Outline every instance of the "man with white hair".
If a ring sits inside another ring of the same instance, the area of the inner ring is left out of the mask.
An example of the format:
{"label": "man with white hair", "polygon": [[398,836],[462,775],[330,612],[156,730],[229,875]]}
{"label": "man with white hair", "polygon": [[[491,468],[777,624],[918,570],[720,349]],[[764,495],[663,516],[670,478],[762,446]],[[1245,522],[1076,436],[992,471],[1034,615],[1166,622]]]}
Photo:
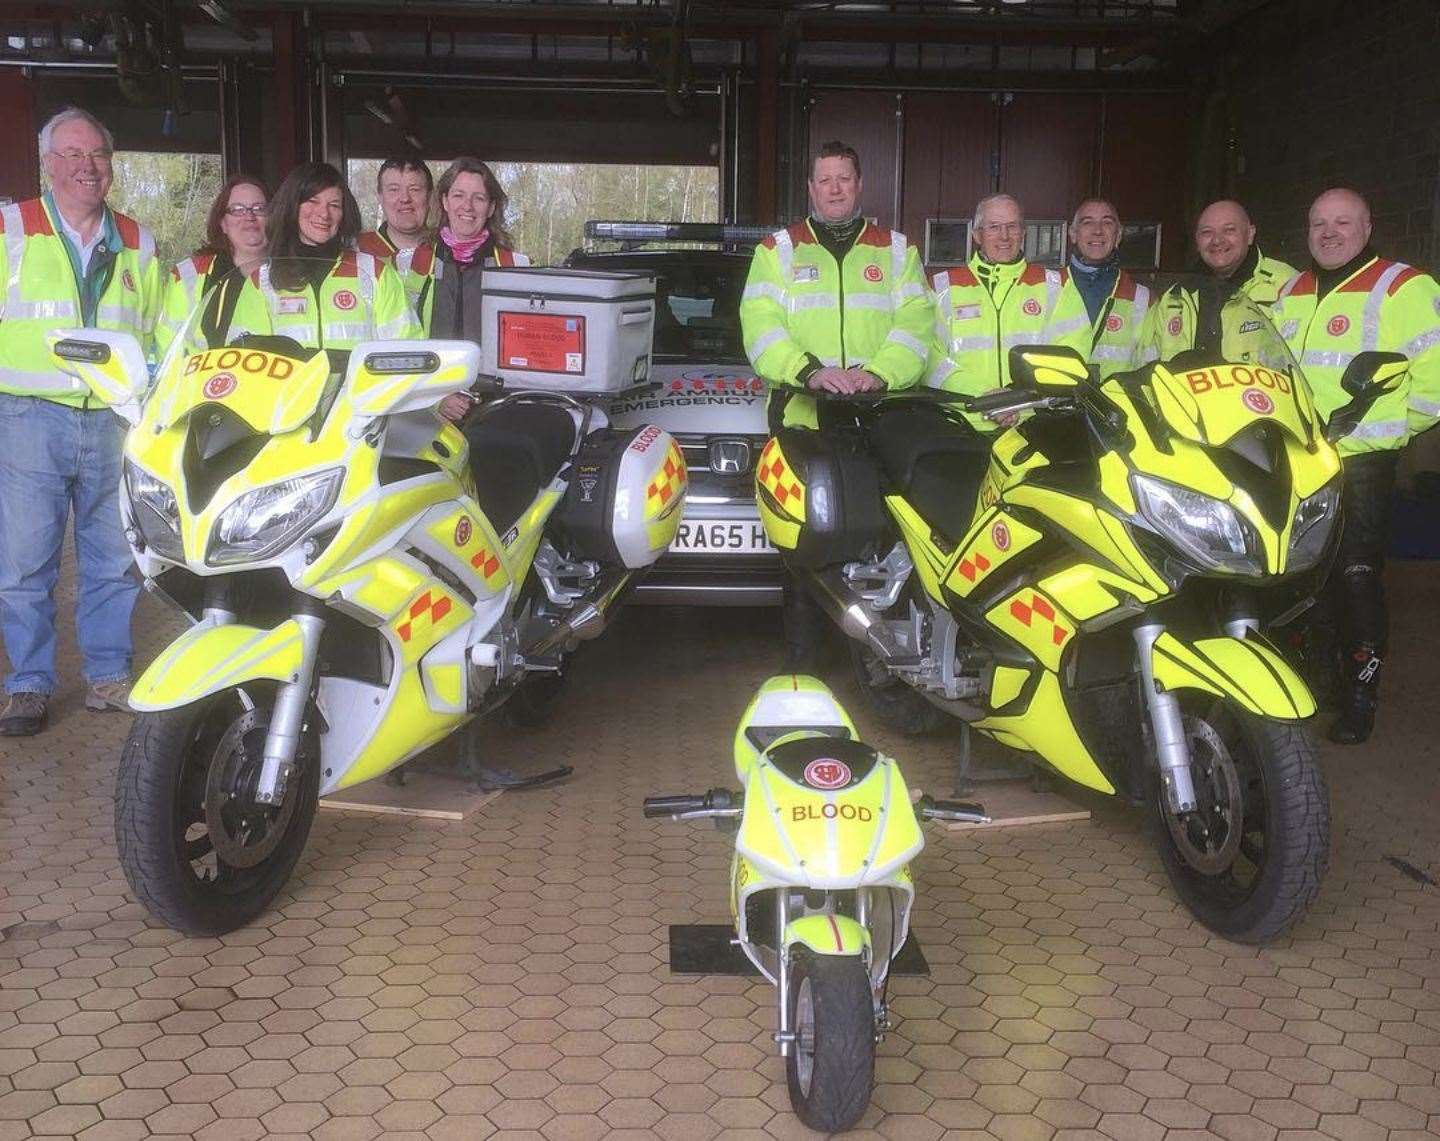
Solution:
{"label": "man with white hair", "polygon": [[45,336],[54,330],[81,327],[134,333],[147,350],[161,296],[161,272],[151,231],[105,205],[112,181],[113,138],[103,124],[86,112],[71,107],[48,120],[38,139],[51,189],[41,197],[0,208],[0,534],[0,630],[12,671],[4,682],[8,700],[0,719],[0,736],[30,736],[42,730],[55,687],[55,590],[67,520],[73,510],[78,575],[76,621],[89,710],[126,709],[132,657],[130,618],[139,586],[128,573],[132,557],[122,530],[118,501],[124,432],[121,419],[53,366]]}
{"label": "man with white hair", "polygon": [[1378,399],[1338,445],[1344,466],[1343,525],[1339,551],[1326,591],[1327,608],[1337,627],[1345,685],[1338,718],[1329,731],[1332,740],[1346,745],[1365,741],[1373,729],[1379,677],[1388,638],[1388,621],[1381,574],[1389,539],[1391,499],[1401,450],[1412,436],[1433,426],[1440,417],[1440,287],[1432,276],[1412,266],[1378,256],[1371,245],[1372,225],[1368,203],[1354,190],[1336,187],[1317,196],[1308,213],[1308,242],[1312,263],[1283,286],[1272,316],[1309,382],[1317,410],[1326,418],[1352,399],[1339,382],[1356,354],[1369,351],[1399,352],[1409,358],[1408,374],[1400,388]]}
{"label": "man with white hair", "polygon": [[1065,289],[1060,271],[1026,263],[1024,248],[1025,224],[1020,202],[1005,193],[987,197],[977,205],[971,231],[972,254],[966,266],[937,274],[932,281],[937,303],[935,335],[931,348],[927,383],[935,387],[977,395],[1010,384],[1009,350],[1016,345],[1033,344],[1069,346],[1087,357],[1090,346],[1090,320],[1078,291]]}

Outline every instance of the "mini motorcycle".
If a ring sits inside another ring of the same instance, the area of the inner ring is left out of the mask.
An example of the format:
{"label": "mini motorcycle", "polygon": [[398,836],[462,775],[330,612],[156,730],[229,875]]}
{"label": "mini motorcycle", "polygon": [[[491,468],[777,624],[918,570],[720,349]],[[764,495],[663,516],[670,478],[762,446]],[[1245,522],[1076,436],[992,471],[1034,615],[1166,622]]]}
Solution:
{"label": "mini motorcycle", "polygon": [[160,364],[152,388],[138,342],[129,335],[85,329],[52,335],[53,357],[129,423],[120,500],[124,524],[146,586],[191,623],[133,684],[130,701],[137,714],[118,769],[115,820],[119,857],[133,891],[157,919],[187,934],[217,934],[237,928],[264,911],[288,879],[307,838],[318,797],[380,776],[508,700],[535,717],[552,695],[569,651],[599,634],[629,585],[666,550],[681,519],[688,475],[676,441],[655,426],[613,432],[599,406],[557,393],[508,393],[480,407],[465,435],[434,412],[437,402],[476,381],[478,348],[456,341],[376,341],[358,345],[347,358],[282,337],[250,335],[213,349],[194,325],[206,308],[203,300]]}
{"label": "mini motorcycle", "polygon": [[913,806],[898,764],[860,741],[852,720],[825,685],[813,677],[788,675],[771,678],[760,687],[741,719],[733,741],[734,765],[743,790],[712,789],[703,794],[649,797],[644,802],[644,815],[682,820],[713,818],[738,826],[731,874],[730,905],[739,947],[777,991],[777,1045],[787,1061],[787,1082],[794,1111],[807,1126],[830,1133],[850,1128],[866,1110],[872,1092],[875,1043],[889,1026],[885,999],[890,966],[906,941],[915,890],[910,864],[924,846],[920,820],[989,822],[980,806],[921,797]]}
{"label": "mini motorcycle", "polygon": [[[1245,298],[1227,306],[1225,327],[1247,334],[1224,361],[1193,353],[1096,383],[1073,350],[1021,345],[1010,352],[1012,387],[973,397],[928,389],[821,405],[825,432],[783,430],[767,444],[757,467],[757,498],[768,535],[791,569],[850,638],[857,679],[877,714],[898,729],[922,733],[948,714],[1085,788],[1149,805],[1167,875],[1184,904],[1207,926],[1230,939],[1255,943],[1278,936],[1299,918],[1317,894],[1329,857],[1329,798],[1305,724],[1316,705],[1300,676],[1262,633],[1325,573],[1338,535],[1341,465],[1298,367],[1264,315]],[[1334,440],[1404,374],[1403,357],[1371,353],[1357,357],[1344,382],[1353,399],[1327,425]],[[991,442],[966,426],[964,414],[1016,419]]]}

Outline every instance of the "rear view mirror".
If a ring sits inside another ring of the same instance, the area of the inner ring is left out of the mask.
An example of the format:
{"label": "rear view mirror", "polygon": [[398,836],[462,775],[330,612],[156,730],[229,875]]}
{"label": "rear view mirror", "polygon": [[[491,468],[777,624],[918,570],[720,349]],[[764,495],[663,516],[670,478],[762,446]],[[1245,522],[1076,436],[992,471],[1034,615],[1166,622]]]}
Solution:
{"label": "rear view mirror", "polygon": [[1023,390],[1036,392],[1058,389],[1073,389],[1089,380],[1089,370],[1084,358],[1075,350],[1069,347],[1035,344],[1013,346],[1009,353],[1009,368],[1012,386]]}
{"label": "rear view mirror", "polygon": [[1408,370],[1408,358],[1403,354],[1392,352],[1369,351],[1356,354],[1347,366],[1341,378],[1341,388],[1353,397],[1365,394],[1371,387],[1378,387],[1377,397],[1395,389],[1402,381]]}
{"label": "rear view mirror", "polygon": [[362,343],[351,351],[345,385],[358,417],[369,418],[417,411],[432,407],[447,395],[467,389],[479,369],[480,349],[471,341],[422,341],[379,341]]}
{"label": "rear view mirror", "polygon": [[52,332],[47,338],[57,368],[89,388],[97,398],[133,426],[140,420],[140,403],[148,385],[149,373],[139,342],[132,334],[100,329],[77,329]]}

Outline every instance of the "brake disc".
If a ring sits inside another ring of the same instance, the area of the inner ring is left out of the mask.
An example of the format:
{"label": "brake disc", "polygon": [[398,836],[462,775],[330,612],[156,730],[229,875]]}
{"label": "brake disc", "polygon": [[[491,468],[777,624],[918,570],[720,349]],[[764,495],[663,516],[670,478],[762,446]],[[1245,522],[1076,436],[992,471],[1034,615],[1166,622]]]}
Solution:
{"label": "brake disc", "polygon": [[257,804],[254,798],[262,766],[262,752],[269,721],[254,707],[238,716],[226,729],[210,761],[206,781],[205,816],[209,837],[220,862],[233,868],[252,868],[274,854],[286,832],[297,802],[299,781],[292,780],[283,803],[279,807]]}
{"label": "brake disc", "polygon": [[1165,818],[1178,852],[1188,865],[1204,875],[1219,875],[1230,867],[1239,851],[1243,830],[1243,801],[1238,772],[1229,750],[1219,733],[1207,722],[1187,716],[1184,720],[1191,757],[1191,772],[1197,799],[1196,811],[1179,816],[1167,811]]}

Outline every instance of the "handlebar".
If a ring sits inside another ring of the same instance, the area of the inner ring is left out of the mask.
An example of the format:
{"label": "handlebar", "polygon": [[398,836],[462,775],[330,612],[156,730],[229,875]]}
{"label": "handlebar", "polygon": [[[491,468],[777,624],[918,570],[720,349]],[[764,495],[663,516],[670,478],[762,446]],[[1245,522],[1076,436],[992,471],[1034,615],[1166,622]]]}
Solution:
{"label": "handlebar", "polygon": [[649,797],[643,801],[643,815],[648,818],[692,819],[706,817],[739,816],[744,795],[724,788],[713,788],[702,794],[695,794]]}
{"label": "handlebar", "polygon": [[921,796],[915,805],[916,815],[922,821],[939,821],[978,824],[988,824],[992,819],[985,811],[982,805],[954,800],[936,799],[927,794]]}

